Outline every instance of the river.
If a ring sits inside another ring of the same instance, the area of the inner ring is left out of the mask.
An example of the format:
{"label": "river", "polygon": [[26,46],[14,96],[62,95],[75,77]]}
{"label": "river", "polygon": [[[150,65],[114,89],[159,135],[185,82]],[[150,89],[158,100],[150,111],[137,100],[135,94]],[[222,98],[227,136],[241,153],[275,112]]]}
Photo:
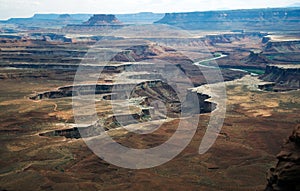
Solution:
{"label": "river", "polygon": [[219,69],[226,69],[234,71],[239,71],[244,72],[248,74],[255,75],[253,76],[259,75],[258,73],[250,72],[241,68],[235,68],[225,67],[221,67],[214,65],[216,66],[205,64],[208,62],[220,59],[228,56],[224,54],[220,54],[222,55],[216,57],[203,60],[193,63],[195,65],[208,68]]}

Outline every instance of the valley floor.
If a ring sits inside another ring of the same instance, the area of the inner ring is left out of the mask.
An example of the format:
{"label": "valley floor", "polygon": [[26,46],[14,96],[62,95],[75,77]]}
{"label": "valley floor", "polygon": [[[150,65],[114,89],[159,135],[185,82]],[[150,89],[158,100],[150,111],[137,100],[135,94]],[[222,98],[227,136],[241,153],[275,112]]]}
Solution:
{"label": "valley floor", "polygon": [[[293,129],[299,123],[300,103],[299,91],[277,92],[260,91],[254,86],[256,81],[247,76],[241,80],[227,83],[227,108],[225,122],[216,142],[208,152],[202,155],[198,155],[198,149],[209,119],[210,114],[202,114],[198,116],[200,120],[196,134],[186,149],[174,159],[164,165],[150,169],[140,170],[123,169],[107,163],[92,153],[81,139],[68,139],[64,137],[49,137],[39,136],[40,133],[65,128],[74,122],[72,118],[71,98],[49,99],[35,101],[28,99],[29,94],[53,89],[57,87],[71,84],[67,81],[43,79],[43,78],[8,79],[0,80],[1,97],[0,104],[0,140],[1,144],[0,173],[0,190],[66,190],[70,189],[75,190],[210,190],[214,191],[227,190],[247,191],[254,190],[263,190],[266,185],[266,172],[277,163],[275,156],[279,153],[281,146]],[[151,135],[151,137],[134,135],[123,131],[112,131],[113,138],[123,144],[138,147],[142,144],[151,142],[152,145],[160,144],[168,138],[174,132],[178,119],[166,121],[161,129]],[[187,119],[182,119],[187,126],[192,122]]]}

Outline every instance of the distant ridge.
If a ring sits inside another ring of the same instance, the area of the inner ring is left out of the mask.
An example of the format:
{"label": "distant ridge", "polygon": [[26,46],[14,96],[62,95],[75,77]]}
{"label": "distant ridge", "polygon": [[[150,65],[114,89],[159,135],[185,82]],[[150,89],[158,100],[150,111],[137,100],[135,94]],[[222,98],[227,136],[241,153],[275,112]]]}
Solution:
{"label": "distant ridge", "polygon": [[[146,12],[131,14],[116,14],[115,16],[117,20],[125,24],[150,24],[154,23],[159,24],[166,24],[175,26],[183,29],[190,30],[248,30],[274,31],[293,30],[300,30],[300,7],[293,7],[287,8],[275,8],[253,9],[227,10],[195,12],[173,13],[165,13],[167,14]],[[28,27],[51,28],[61,28],[70,25],[76,25],[81,24],[84,22],[88,22],[89,18],[93,16],[92,14],[69,14],[36,14],[32,17],[28,18],[14,18],[4,21],[0,21],[3,23],[14,24],[25,28]],[[298,6],[298,3],[291,5],[294,6]]]}
{"label": "distant ridge", "polygon": [[[71,14],[65,13],[63,14],[36,14],[29,18],[12,18],[4,21],[0,21],[1,23],[14,24],[23,27],[33,27],[48,28],[52,28],[63,27],[67,25],[72,25],[83,24],[81,23],[86,22],[94,15],[92,14]],[[115,15],[117,19],[121,22],[125,24],[151,24],[154,22],[159,20],[164,17],[165,14],[161,13],[143,12],[142,13],[124,14],[117,14]],[[68,16],[68,19],[66,19],[66,16]]]}
{"label": "distant ridge", "polygon": [[159,24],[166,24],[171,25],[185,29],[190,30],[265,30],[269,31],[294,30],[300,30],[300,8],[268,8],[266,9],[251,9],[235,10],[213,11],[196,12],[174,13],[167,13],[164,18],[163,18],[155,23]]}

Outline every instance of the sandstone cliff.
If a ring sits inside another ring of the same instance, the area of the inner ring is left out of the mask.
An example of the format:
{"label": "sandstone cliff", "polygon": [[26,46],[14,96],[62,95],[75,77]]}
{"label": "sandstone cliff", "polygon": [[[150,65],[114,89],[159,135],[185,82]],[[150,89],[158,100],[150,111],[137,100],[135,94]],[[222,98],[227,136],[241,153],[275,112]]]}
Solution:
{"label": "sandstone cliff", "polygon": [[263,80],[268,81],[275,82],[276,86],[275,84],[274,90],[277,91],[286,90],[299,89],[300,87],[300,65],[268,65],[266,68],[265,74],[261,77]]}
{"label": "sandstone cliff", "polygon": [[277,41],[269,40],[266,44],[264,48],[264,51],[269,52],[292,52],[299,51],[300,44],[300,40],[296,40],[296,39],[294,40],[279,40]]}

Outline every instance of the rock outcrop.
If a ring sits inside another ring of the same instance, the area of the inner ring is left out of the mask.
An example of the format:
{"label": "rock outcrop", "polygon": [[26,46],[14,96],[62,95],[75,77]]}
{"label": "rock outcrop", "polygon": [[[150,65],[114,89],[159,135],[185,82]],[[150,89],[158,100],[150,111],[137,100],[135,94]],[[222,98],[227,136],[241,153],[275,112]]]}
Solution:
{"label": "rock outcrop", "polygon": [[96,25],[105,25],[118,24],[122,23],[115,17],[115,15],[98,14],[97,14],[93,16],[88,20],[89,21],[82,23],[85,25],[95,26]]}
{"label": "rock outcrop", "polygon": [[300,65],[267,65],[265,73],[261,78],[266,81],[275,82],[276,84],[273,88],[274,91],[280,91],[298,89],[300,88]]}
{"label": "rock outcrop", "polygon": [[242,10],[220,11],[193,12],[185,13],[167,13],[164,18],[156,22],[156,23],[173,25],[185,29],[195,30],[199,29],[206,30],[239,30],[243,29],[252,30],[290,30],[291,28],[298,29],[300,28],[300,19],[299,21],[300,9],[298,8],[275,8],[271,9],[260,9]]}
{"label": "rock outcrop", "polygon": [[284,40],[286,41],[281,40],[275,41],[271,40],[267,42],[264,48],[264,51],[269,52],[291,52],[300,51],[300,40]]}
{"label": "rock outcrop", "polygon": [[67,86],[61,87],[56,90],[39,93],[30,97],[30,99],[35,100],[48,99],[52,99],[68,97],[75,96],[81,94],[81,95],[98,94],[107,94],[112,93],[112,92],[114,88],[114,93],[119,93],[120,96],[124,95],[125,96],[124,92],[125,92],[136,85],[133,84],[99,84],[95,85],[91,85],[71,86]]}
{"label": "rock outcrop", "polygon": [[203,38],[203,41],[207,43],[209,45],[214,45],[220,43],[231,43],[235,41],[239,41],[246,38],[262,38],[267,35],[267,33],[261,32],[235,32],[237,33],[222,34],[208,35]]}
{"label": "rock outcrop", "polygon": [[249,56],[245,59],[244,60],[245,64],[250,65],[259,65],[266,66],[264,65],[269,64],[273,62],[267,58],[263,53],[261,50],[251,50]]}
{"label": "rock outcrop", "polygon": [[181,53],[178,52],[174,49],[169,47],[163,46],[154,43],[150,43],[148,44],[138,45],[130,47],[123,51],[117,54],[112,60],[113,61],[126,62],[136,62],[143,61],[151,59],[159,59],[174,64],[179,64],[186,63],[191,64],[194,62],[186,56]]}
{"label": "rock outcrop", "polygon": [[70,31],[76,32],[80,31],[87,32],[93,32],[101,30],[108,30],[115,29],[119,29],[127,25],[122,24],[116,17],[115,15],[97,14],[95,15],[94,15],[87,21],[79,25],[68,25],[62,29],[64,30],[62,31],[72,32]]}
{"label": "rock outcrop", "polygon": [[66,37],[66,36],[62,34],[50,33],[31,33],[29,34],[23,38],[26,38],[32,40],[38,40],[50,42],[56,42],[67,43],[71,43],[72,41],[71,39]]}
{"label": "rock outcrop", "polygon": [[265,55],[266,56],[273,61],[279,63],[296,63],[300,62],[300,40],[299,35],[293,35],[268,35],[262,39],[264,56]]}
{"label": "rock outcrop", "polygon": [[271,168],[267,176],[268,183],[267,187],[264,191],[299,191],[300,189],[300,133],[300,124],[295,129],[293,133],[286,142],[283,147],[281,152],[277,156],[278,162],[275,168]]}

